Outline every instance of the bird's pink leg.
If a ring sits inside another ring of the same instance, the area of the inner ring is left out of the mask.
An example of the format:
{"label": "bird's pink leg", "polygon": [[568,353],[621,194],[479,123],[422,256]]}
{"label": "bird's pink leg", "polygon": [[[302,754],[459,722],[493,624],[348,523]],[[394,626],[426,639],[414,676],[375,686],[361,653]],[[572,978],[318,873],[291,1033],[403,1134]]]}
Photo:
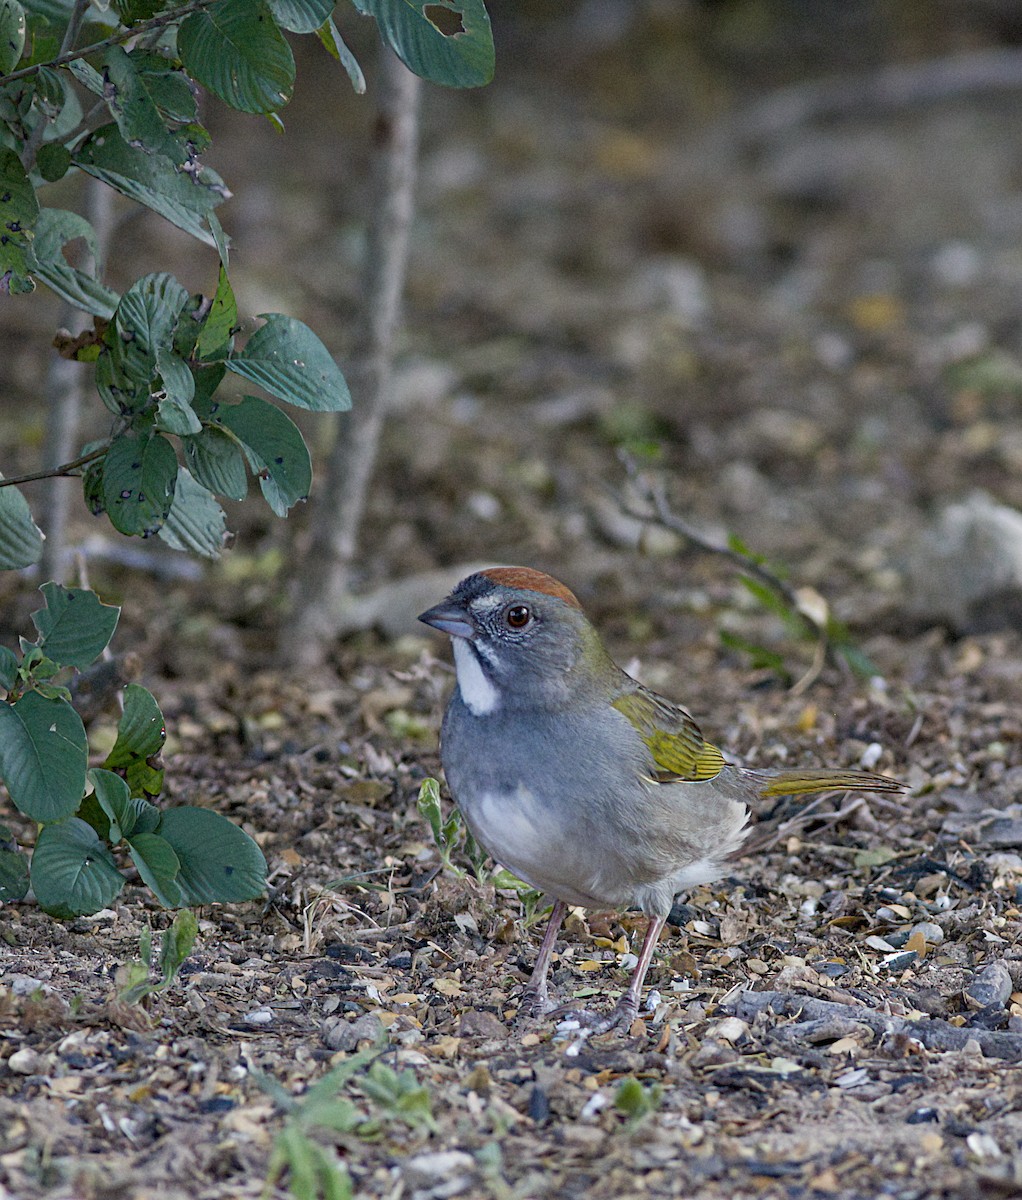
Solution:
{"label": "bird's pink leg", "polygon": [[547,977],[557,935],[567,912],[567,904],[558,900],[554,905],[540,947],[531,977],[524,991],[519,1009],[519,1016],[540,1016],[550,1010],[550,1004],[547,983]]}
{"label": "bird's pink leg", "polygon": [[633,971],[628,987],[618,1002],[610,1018],[611,1023],[607,1028],[617,1025],[630,1026],[638,1014],[642,986],[666,920],[665,916],[650,917],[638,961]]}

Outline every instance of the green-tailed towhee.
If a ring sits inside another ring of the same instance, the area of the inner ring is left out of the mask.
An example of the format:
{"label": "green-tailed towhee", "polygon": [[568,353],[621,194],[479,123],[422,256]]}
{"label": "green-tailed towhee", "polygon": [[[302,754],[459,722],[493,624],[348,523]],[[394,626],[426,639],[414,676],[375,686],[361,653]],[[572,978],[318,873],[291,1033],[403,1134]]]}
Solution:
{"label": "green-tailed towhee", "polygon": [[638,908],[650,918],[645,939],[627,990],[602,1028],[632,1021],[638,1012],[640,990],[665,921],[678,891],[718,878],[747,835],[748,802],[761,798],[849,789],[894,792],[903,786],[882,776],[842,770],[749,770],[727,763],[685,710],[647,689],[614,665],[572,591],[551,577],[528,567],[495,567],[469,576],[442,602],[418,618],[451,636],[458,679],[441,727],[441,759],[449,787],[474,837],[500,864],[556,901],[521,1008],[528,1014],[549,1011],[547,975],[557,933],[569,905],[597,908]]}

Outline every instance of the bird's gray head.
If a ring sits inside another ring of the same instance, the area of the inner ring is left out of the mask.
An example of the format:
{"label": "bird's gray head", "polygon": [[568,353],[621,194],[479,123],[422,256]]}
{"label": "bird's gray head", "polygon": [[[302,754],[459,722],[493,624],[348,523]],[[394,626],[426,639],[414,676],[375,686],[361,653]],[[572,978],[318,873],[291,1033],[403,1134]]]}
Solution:
{"label": "bird's gray head", "polygon": [[529,568],[496,566],[463,579],[445,601],[419,616],[419,620],[451,635],[461,697],[475,715],[486,715],[500,708],[551,706],[562,704],[587,682],[588,668],[601,668],[608,660],[574,593],[549,575]]}

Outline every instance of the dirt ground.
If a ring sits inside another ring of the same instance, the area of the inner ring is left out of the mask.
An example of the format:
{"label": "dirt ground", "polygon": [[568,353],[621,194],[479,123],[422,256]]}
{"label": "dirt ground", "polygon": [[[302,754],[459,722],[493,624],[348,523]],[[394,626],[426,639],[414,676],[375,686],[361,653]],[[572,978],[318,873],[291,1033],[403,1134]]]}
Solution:
{"label": "dirt ground", "polygon": [[[218,566],[191,572],[150,545],[137,566],[118,561],[116,535],[78,515],[90,585],[124,609],[113,649],[135,651],[168,724],[166,803],[210,804],[245,825],[265,850],[272,878],[267,902],[201,910],[198,944],[172,987],[134,1006],[119,999],[119,969],[138,956],[141,930],[170,920],[134,882],[109,912],[61,925],[22,902],[0,915],[0,1197],[216,1199],[288,1194],[288,1176],[265,1183],[280,1132],[311,1122],[306,1089],[343,1063],[333,1129],[313,1134],[346,1164],[358,1197],[960,1198],[1022,1195],[1022,643],[1016,590],[969,590],[981,568],[924,554],[941,510],[975,495],[1022,508],[1022,88],[975,85],[978,56],[1018,46],[1022,27],[1010,3],[829,4],[810,21],[801,4],[590,3],[493,7],[500,77],[477,95],[426,94],[417,224],[398,382],[364,537],[360,592],[459,563],[516,562],[551,570],[575,589],[622,666],[692,710],[708,737],[746,764],[866,765],[906,781],[905,798],[841,796],[761,814],[761,848],[677,907],[650,974],[653,1004],[632,1030],[594,1037],[514,1015],[542,933],[542,910],[476,876],[460,850],[446,871],[415,801],[423,778],[439,775],[437,732],[451,676],[448,649],[409,618],[441,594],[420,583],[338,643],[329,667],[309,677],[274,663],[272,645],[286,608],[289,555],[304,537],[302,513],[277,523],[253,500],[230,511],[238,542]],[[370,105],[349,95],[326,56],[305,54],[285,138],[253,119],[214,117],[214,164],[237,192],[223,219],[236,239],[231,275],[246,311],[301,314],[343,360],[353,329]],[[714,537],[733,532],[798,586],[818,592],[874,665],[868,677],[813,663],[815,647],[754,601],[728,562],[634,519],[622,447],[665,481],[673,511]],[[37,400],[53,309],[35,300],[0,310],[5,474],[37,467],[43,416]],[[551,977],[557,998],[605,1006],[625,986],[637,915],[578,912],[570,918]],[[147,218],[133,223],[126,278],[173,263],[190,287],[210,289],[212,261]],[[4,641],[26,631],[37,579],[2,580]],[[892,64],[934,63],[936,86],[881,87]],[[838,95],[808,85],[838,76],[854,81]],[[97,746],[117,719],[110,711],[93,722]],[[356,27],[351,37],[368,61],[372,42]]]}

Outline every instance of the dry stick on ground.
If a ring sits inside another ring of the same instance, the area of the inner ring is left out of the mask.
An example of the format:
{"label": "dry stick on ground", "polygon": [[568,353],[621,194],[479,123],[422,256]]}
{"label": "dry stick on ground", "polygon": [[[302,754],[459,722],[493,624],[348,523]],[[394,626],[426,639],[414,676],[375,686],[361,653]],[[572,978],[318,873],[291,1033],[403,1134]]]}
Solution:
{"label": "dry stick on ground", "polygon": [[644,522],[656,522],[704,550],[724,558],[738,566],[744,573],[757,579],[782,598],[786,605],[812,628],[817,638],[813,661],[808,670],[790,689],[792,694],[800,695],[815,681],[823,667],[829,652],[836,665],[845,668],[847,664],[838,656],[833,654],[826,628],[806,610],[795,589],[756,560],[729,545],[710,538],[679,516],[671,509],[662,480],[655,480],[640,473],[631,457],[622,454],[620,458],[635,488],[639,502],[651,506],[652,510],[624,505],[623,510],[627,515]]}
{"label": "dry stick on ground", "polygon": [[323,659],[327,641],[335,635],[358,544],[358,536],[389,396],[395,335],[406,271],[409,232],[413,214],[420,82],[387,47],[381,48],[376,142],[364,285],[365,325],[355,371],[349,373],[354,406],[336,422],[336,437],[313,501],[310,545],[296,571],[293,617],[280,638],[284,660],[310,667]]}

